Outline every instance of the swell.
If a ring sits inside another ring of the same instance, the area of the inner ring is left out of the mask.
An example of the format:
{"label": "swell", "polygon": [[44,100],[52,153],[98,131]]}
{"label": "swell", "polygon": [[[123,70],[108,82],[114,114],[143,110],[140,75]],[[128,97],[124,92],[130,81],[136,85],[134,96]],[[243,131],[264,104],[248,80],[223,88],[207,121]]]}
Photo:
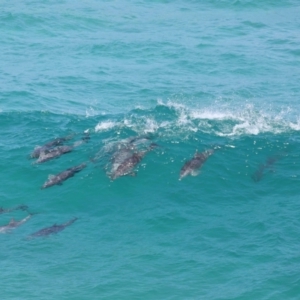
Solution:
{"label": "swell", "polygon": [[[250,106],[246,109],[218,108],[207,106],[197,108],[170,101],[166,103],[160,101],[152,108],[137,108],[121,114],[97,114],[88,116],[72,114],[56,114],[48,112],[1,112],[0,119],[2,125],[1,156],[2,166],[1,179],[2,185],[1,194],[3,206],[10,207],[23,202],[40,214],[10,237],[1,237],[5,249],[11,250],[2,256],[6,266],[2,268],[5,286],[20,284],[17,265],[22,265],[30,270],[22,282],[26,295],[41,297],[42,293],[50,287],[52,296],[64,294],[72,298],[75,292],[79,273],[87,278],[82,290],[93,297],[100,292],[108,298],[133,298],[137,295],[148,298],[152,286],[156,284],[158,299],[162,295],[176,293],[184,298],[188,294],[192,298],[198,297],[200,293],[211,298],[220,298],[220,291],[210,288],[220,283],[222,295],[228,298],[247,296],[255,298],[263,288],[273,290],[279,287],[273,281],[287,280],[296,273],[285,262],[292,264],[298,253],[284,245],[292,245],[297,235],[298,221],[297,213],[298,209],[299,145],[300,138],[298,130],[288,125],[298,117],[287,111],[267,111]],[[160,146],[148,154],[138,167],[136,178],[127,176],[111,182],[103,169],[109,158],[109,146],[129,137],[144,135]],[[42,165],[32,165],[26,157],[36,145],[40,145],[52,139],[73,133],[80,134],[88,129],[91,133],[90,141],[69,155]],[[49,174],[56,174],[97,154],[104,157],[96,163],[89,162],[87,168],[63,185],[44,190],[39,189]],[[201,174],[178,181],[180,168],[197,150],[202,151],[215,146],[219,147],[201,168]],[[73,216],[80,217],[72,227],[53,238],[28,243],[21,239],[41,228],[69,220]],[[268,163],[268,158],[282,153],[280,158],[264,171],[260,180],[256,182],[251,177],[261,165]],[[245,125],[241,131],[234,132],[234,126],[247,123],[259,129],[254,132]],[[39,289],[33,290],[28,288],[29,281],[38,279]],[[179,288],[173,284],[179,280],[185,283]],[[198,281],[204,282],[206,286],[199,288]],[[263,295],[269,295],[269,290],[264,290]],[[241,288],[235,289],[238,281]],[[97,274],[90,279],[90,273]],[[96,288],[91,290],[91,282]],[[295,284],[287,283],[290,288]],[[280,275],[274,271],[280,269]],[[131,282],[137,282],[136,288]],[[280,287],[283,292],[287,287]],[[60,283],[57,288],[57,277]]]}

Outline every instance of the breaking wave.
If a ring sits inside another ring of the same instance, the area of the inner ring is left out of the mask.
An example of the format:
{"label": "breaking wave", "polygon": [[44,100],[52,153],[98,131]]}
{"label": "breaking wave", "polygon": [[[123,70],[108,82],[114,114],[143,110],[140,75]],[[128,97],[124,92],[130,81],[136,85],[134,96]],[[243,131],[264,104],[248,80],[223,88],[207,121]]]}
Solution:
{"label": "breaking wave", "polygon": [[101,120],[95,127],[95,132],[101,132],[109,130],[130,130],[138,134],[156,133],[165,135],[201,133],[209,134],[221,137],[234,137],[246,135],[257,135],[265,133],[280,134],[285,132],[296,131],[300,131],[300,117],[295,114],[292,109],[288,108],[277,111],[271,109],[259,109],[252,104],[247,103],[242,107],[235,107],[233,108],[228,105],[220,105],[219,103],[206,107],[193,108],[182,104],[171,101],[163,102],[160,99],[154,109],[145,109],[137,108],[125,114],[116,117],[107,115],[105,120]]}

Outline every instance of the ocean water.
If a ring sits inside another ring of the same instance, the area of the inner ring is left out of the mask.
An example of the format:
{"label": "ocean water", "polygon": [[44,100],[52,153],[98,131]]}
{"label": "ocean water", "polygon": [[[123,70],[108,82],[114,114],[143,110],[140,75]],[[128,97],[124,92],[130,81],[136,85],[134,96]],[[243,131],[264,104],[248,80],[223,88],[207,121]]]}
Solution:
{"label": "ocean water", "polygon": [[[300,2],[295,0],[275,1],[234,0],[174,1],[163,0],[87,1],[2,1],[0,15],[0,119],[1,129],[0,152],[1,173],[0,206],[7,209],[27,204],[28,211],[16,210],[0,214],[0,226],[6,226],[12,218],[20,222],[31,212],[33,216],[23,224],[5,233],[0,232],[1,299],[239,299],[295,300],[300,298],[300,197],[300,46]],[[39,164],[29,156],[37,145],[41,146],[59,137],[72,137],[64,145],[77,145],[72,152]],[[130,174],[112,180],[113,159],[121,145],[131,145],[131,151],[145,155]],[[215,151],[194,175],[178,180],[182,166],[195,155],[211,149]],[[59,185],[41,189],[50,174],[54,175],[82,163],[88,164],[84,169]],[[31,238],[32,233],[55,224],[63,224],[76,217],[77,221],[56,234]],[[88,135],[90,139],[82,144],[82,137]],[[150,150],[151,142],[158,146]]]}

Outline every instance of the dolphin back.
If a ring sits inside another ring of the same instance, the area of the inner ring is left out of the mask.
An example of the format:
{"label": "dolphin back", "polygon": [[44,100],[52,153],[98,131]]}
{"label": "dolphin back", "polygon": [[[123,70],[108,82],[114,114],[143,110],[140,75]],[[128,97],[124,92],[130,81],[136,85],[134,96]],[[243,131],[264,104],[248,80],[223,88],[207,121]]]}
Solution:
{"label": "dolphin back", "polygon": [[68,226],[69,226],[75,222],[78,218],[74,217],[76,218],[74,218],[63,224],[59,225],[55,224],[49,227],[44,228],[34,233],[29,236],[31,238],[37,237],[46,236],[53,234],[55,234],[63,230]]}

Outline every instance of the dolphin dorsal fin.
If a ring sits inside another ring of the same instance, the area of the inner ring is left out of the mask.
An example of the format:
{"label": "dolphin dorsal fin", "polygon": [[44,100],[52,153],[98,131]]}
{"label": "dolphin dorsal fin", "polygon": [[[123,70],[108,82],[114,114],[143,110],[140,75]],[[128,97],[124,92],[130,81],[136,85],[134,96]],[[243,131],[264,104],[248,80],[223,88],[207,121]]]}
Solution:
{"label": "dolphin dorsal fin", "polygon": [[9,223],[10,224],[14,224],[15,223],[15,219],[13,218],[12,218]]}
{"label": "dolphin dorsal fin", "polygon": [[55,176],[56,175],[50,174],[48,177],[49,180],[53,179]]}

